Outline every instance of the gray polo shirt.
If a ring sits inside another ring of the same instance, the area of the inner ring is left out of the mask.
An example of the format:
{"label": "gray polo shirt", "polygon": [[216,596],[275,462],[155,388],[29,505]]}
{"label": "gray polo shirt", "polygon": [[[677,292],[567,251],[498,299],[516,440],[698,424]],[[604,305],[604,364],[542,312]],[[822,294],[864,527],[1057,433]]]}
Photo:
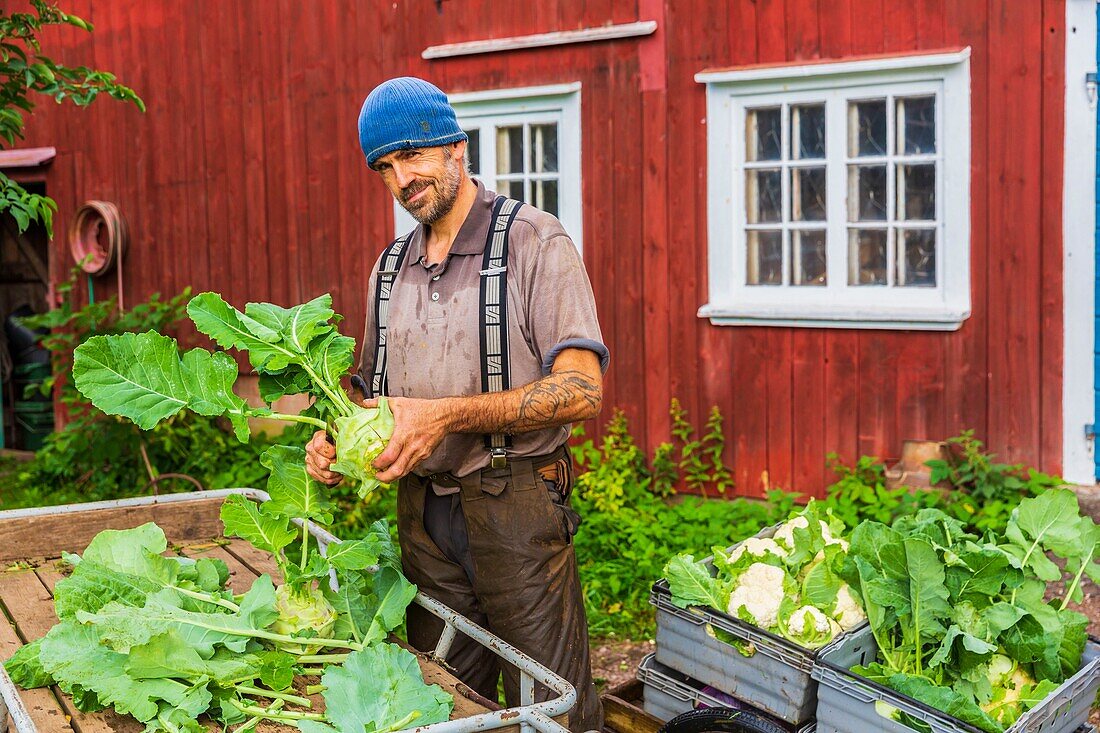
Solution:
{"label": "gray polo shirt", "polygon": [[[477,181],[478,195],[445,260],[431,267],[426,261],[425,227],[415,229],[392,289],[388,315],[387,358],[388,391],[391,395],[424,398],[481,394],[480,329],[480,270],[496,194]],[[521,206],[510,230],[507,269],[507,314],[510,382],[513,389],[546,377],[557,355],[566,348],[583,348],[596,352],[605,371],[609,360],[598,323],[591,286],[578,251],[556,217],[528,205]],[[480,434],[453,434],[445,437],[434,453],[414,470],[422,476],[443,471],[462,477],[489,464],[490,457]],[[523,457],[547,454],[568,440],[569,426],[514,435],[510,456]],[[374,303],[380,257],[373,267],[369,282],[366,324],[358,373],[370,385],[377,339]]]}

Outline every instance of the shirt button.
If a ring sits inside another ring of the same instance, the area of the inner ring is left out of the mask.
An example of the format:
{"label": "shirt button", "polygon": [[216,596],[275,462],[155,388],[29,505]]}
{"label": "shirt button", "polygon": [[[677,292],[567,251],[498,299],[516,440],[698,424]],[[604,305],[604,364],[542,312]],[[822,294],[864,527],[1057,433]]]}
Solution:
{"label": "shirt button", "polygon": [[440,279],[440,275],[436,275],[431,278],[433,281],[437,281]]}
{"label": "shirt button", "polygon": [[431,300],[434,301],[438,301],[440,296],[438,292],[433,292],[431,296]]}

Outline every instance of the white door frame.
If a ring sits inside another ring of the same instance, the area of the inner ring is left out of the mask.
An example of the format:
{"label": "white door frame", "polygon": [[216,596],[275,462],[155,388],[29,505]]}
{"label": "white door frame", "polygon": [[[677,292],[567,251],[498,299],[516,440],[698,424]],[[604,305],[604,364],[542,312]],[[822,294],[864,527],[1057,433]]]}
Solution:
{"label": "white door frame", "polygon": [[1094,441],[1086,437],[1085,426],[1096,423],[1094,383],[1094,347],[1096,227],[1096,139],[1097,113],[1095,89],[1090,95],[1085,82],[1086,74],[1097,70],[1096,25],[1097,0],[1066,0],[1065,107],[1063,222],[1064,331],[1063,414],[1063,477],[1072,483],[1095,484]]}

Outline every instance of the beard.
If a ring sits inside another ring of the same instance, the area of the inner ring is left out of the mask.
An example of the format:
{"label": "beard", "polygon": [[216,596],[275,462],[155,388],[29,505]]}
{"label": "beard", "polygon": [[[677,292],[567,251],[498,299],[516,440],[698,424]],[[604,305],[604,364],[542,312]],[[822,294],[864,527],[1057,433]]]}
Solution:
{"label": "beard", "polygon": [[[457,199],[460,186],[462,169],[459,160],[458,162],[445,147],[444,152],[445,159],[443,177],[437,182],[417,180],[402,190],[400,202],[408,213],[421,224],[430,226],[449,212]],[[433,187],[437,190],[426,193],[424,198],[411,205],[407,201],[425,189]]]}

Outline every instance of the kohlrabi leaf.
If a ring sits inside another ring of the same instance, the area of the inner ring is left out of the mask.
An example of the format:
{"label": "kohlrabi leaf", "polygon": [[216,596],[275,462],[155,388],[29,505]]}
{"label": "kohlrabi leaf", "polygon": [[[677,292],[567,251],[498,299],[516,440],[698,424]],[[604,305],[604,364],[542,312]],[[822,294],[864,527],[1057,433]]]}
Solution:
{"label": "kohlrabi leaf", "polygon": [[49,686],[55,683],[52,676],[43,668],[39,657],[42,639],[37,639],[19,648],[3,665],[13,682],[24,689],[31,689]]}
{"label": "kohlrabi leaf", "polygon": [[[325,716],[338,733],[386,733],[448,720],[454,703],[453,698],[436,685],[425,684],[415,655],[395,645],[383,643],[350,654],[343,665],[328,667],[320,680],[324,686]],[[299,726],[303,733],[317,733],[331,729],[322,724],[304,725],[312,721],[301,721]]]}
{"label": "kohlrabi leaf", "polygon": [[284,347],[282,334],[232,307],[216,293],[206,292],[195,296],[187,305],[187,312],[199,331],[210,337],[224,349],[232,348],[247,351],[251,365],[258,370],[280,372],[295,360],[295,355]]}
{"label": "kohlrabi leaf", "polygon": [[[1023,499],[1012,513],[1005,533],[1006,537],[1025,551],[1028,560],[1034,560],[1038,556],[1043,556],[1043,550],[1049,550],[1063,558],[1084,556],[1091,548],[1083,547],[1080,529],[1080,511],[1076,495],[1068,489],[1051,489],[1037,496]],[[1059,570],[1056,578],[1043,578],[1047,580],[1056,580],[1062,578]]]}
{"label": "kohlrabi leaf", "polygon": [[385,397],[379,397],[377,408],[357,410],[350,416],[335,418],[337,433],[337,460],[329,468],[361,483],[357,492],[363,498],[381,484],[376,478],[373,462],[382,452],[393,433],[394,425],[393,417]]}
{"label": "kohlrabi leaf", "polygon": [[153,637],[146,643],[133,647],[129,652],[125,667],[128,674],[135,679],[184,679],[216,682],[222,685],[234,684],[242,680],[250,680],[259,676],[260,658],[252,654],[239,654],[220,650],[207,660],[177,632],[173,630]]}
{"label": "kohlrabi leaf", "polygon": [[355,346],[355,340],[334,331],[309,346],[309,360],[313,369],[329,384],[338,385],[341,379],[350,369],[352,365]]}
{"label": "kohlrabi leaf", "polygon": [[217,645],[235,652],[244,652],[255,631],[264,630],[273,623],[278,615],[275,609],[275,591],[269,576],[261,575],[242,599],[238,613],[203,613],[184,610],[181,606],[180,598],[168,588],[149,597],[144,607],[136,609],[115,603],[109,604],[96,614],[77,612],[79,623],[95,625],[102,640],[114,650],[123,654],[161,634],[175,632],[204,658],[211,658]]}
{"label": "kohlrabi leaf", "polygon": [[188,686],[169,679],[136,680],[125,671],[127,656],[111,649],[101,643],[97,627],[68,620],[54,626],[42,641],[40,656],[43,667],[51,674],[63,691],[72,694],[78,706],[87,705],[93,709],[103,706],[113,706],[118,713],[132,715],[144,723],[156,717],[160,708],[158,701],[164,701],[173,706],[181,706],[190,701]]}
{"label": "kohlrabi leaf", "polygon": [[149,595],[164,588],[164,584],[147,578],[116,571],[88,560],[79,563],[68,577],[61,579],[56,585],[54,591],[55,610],[59,619],[73,618],[78,611],[95,613],[109,603],[115,602],[132,607],[142,607]]}
{"label": "kohlrabi leaf", "polygon": [[389,632],[398,627],[405,620],[405,611],[416,595],[417,588],[398,571],[388,568],[383,568],[372,575],[371,592],[366,596],[365,621],[360,627],[364,644],[370,644],[385,639]]}
{"label": "kohlrabi leaf", "polygon": [[288,308],[284,308],[268,303],[246,303],[245,315],[279,334],[284,345],[289,349],[298,353],[304,353],[315,336],[330,328],[329,322],[335,314],[331,307],[332,300],[330,294],[325,294],[305,303]]}
{"label": "kohlrabi leaf", "polygon": [[974,702],[963,695],[949,688],[940,686],[923,677],[904,674],[895,674],[888,678],[887,684],[894,689],[951,715],[988,733],[1000,733],[1004,728],[989,716]]}
{"label": "kohlrabi leaf", "polygon": [[293,395],[311,392],[313,384],[308,374],[304,369],[293,365],[278,373],[260,373],[258,380],[258,387],[260,396],[263,401],[269,404],[287,395]]}
{"label": "kohlrabi leaf", "polygon": [[329,544],[326,551],[326,556],[330,564],[339,571],[364,570],[379,563],[379,544],[371,538],[360,540],[349,540],[338,543]]}
{"label": "kohlrabi leaf", "polygon": [[236,363],[227,354],[191,349],[181,359],[175,340],[151,331],[146,333],[128,333],[110,336],[94,336],[77,347],[74,353],[73,376],[76,388],[104,413],[126,417],[145,430],[151,429],[159,422],[185,408],[206,416],[227,415],[233,422],[239,439],[247,439],[247,431],[242,432],[246,413],[250,413],[244,401],[231,391],[237,375]]}
{"label": "kohlrabi leaf", "polygon": [[331,524],[334,505],[329,499],[324,487],[306,473],[305,450],[299,447],[276,445],[266,450],[260,457],[260,463],[270,471],[267,487],[271,499],[262,506],[262,514],[277,514],[294,518],[310,519],[326,525]]}
{"label": "kohlrabi leaf", "polygon": [[257,548],[271,553],[276,556],[297,537],[298,533],[286,516],[262,512],[254,502],[239,494],[227,496],[221,508],[220,516],[225,528],[225,535],[243,538]]}

